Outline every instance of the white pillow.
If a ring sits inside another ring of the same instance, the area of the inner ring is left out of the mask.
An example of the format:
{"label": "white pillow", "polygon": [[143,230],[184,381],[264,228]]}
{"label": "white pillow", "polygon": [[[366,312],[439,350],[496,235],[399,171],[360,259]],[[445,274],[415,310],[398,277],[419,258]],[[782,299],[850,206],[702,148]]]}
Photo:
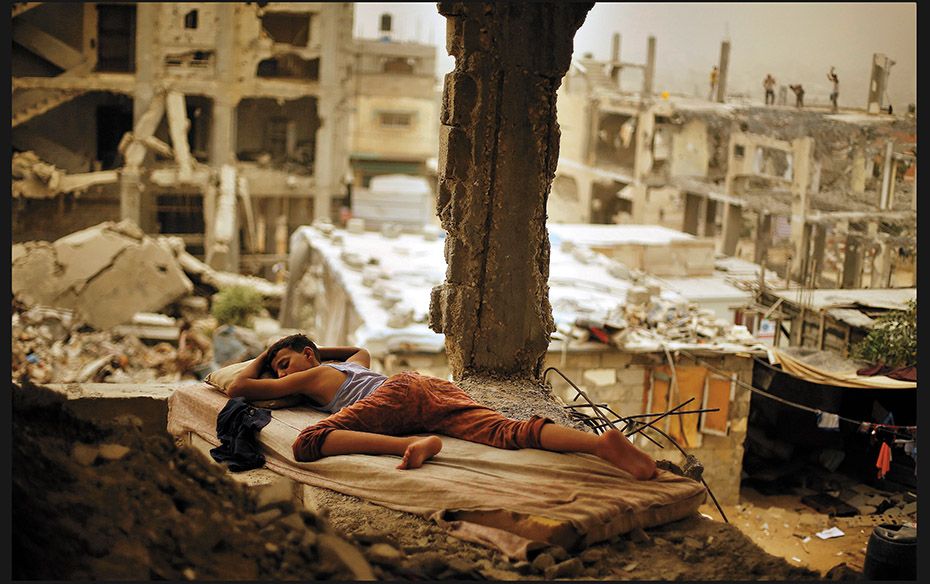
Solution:
{"label": "white pillow", "polygon": [[[254,359],[240,363],[232,364],[210,373],[204,380],[209,385],[222,393],[227,394],[227,389],[229,385],[241,371],[254,361]],[[269,409],[277,409],[296,406],[304,401],[303,395],[298,394],[293,394],[269,400],[249,400],[254,406]],[[271,378],[275,377],[271,373],[266,371],[261,376],[261,378]]]}

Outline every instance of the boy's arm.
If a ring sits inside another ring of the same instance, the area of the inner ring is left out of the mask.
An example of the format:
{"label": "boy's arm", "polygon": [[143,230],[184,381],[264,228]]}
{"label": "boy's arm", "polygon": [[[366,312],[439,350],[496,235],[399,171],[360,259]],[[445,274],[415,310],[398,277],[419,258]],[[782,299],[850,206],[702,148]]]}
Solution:
{"label": "boy's arm", "polygon": [[334,383],[337,388],[344,378],[343,374],[329,367],[315,367],[306,371],[299,372],[280,378],[260,379],[261,375],[266,366],[268,350],[266,349],[239,372],[227,388],[226,392],[229,397],[243,397],[250,400],[263,400],[274,399],[297,393],[303,394],[314,397]]}
{"label": "boy's arm", "polygon": [[370,354],[366,349],[358,347],[318,347],[320,354],[320,359],[322,362],[334,360],[352,362],[363,366],[367,368],[370,367]]}
{"label": "boy's arm", "polygon": [[[310,369],[289,374],[281,378],[259,379],[260,367],[255,367],[255,361],[237,376],[227,388],[226,394],[230,397],[243,397],[249,400],[264,400],[275,399],[293,394],[302,394],[308,396],[319,403],[326,403],[328,399],[323,398],[337,389],[345,379],[345,374],[330,367],[314,367]],[[243,375],[251,370],[253,374],[257,371],[256,377],[248,377]]]}

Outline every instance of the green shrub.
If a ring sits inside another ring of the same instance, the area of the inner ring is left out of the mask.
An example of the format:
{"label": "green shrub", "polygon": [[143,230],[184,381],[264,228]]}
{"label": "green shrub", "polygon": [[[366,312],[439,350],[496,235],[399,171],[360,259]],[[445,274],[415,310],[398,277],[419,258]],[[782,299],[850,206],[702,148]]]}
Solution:
{"label": "green shrub", "polygon": [[225,324],[240,326],[250,326],[254,315],[258,314],[263,308],[262,302],[263,296],[258,292],[248,287],[240,286],[231,286],[217,293],[213,298],[211,313],[220,325]]}
{"label": "green shrub", "polygon": [[852,351],[854,356],[872,363],[882,363],[891,367],[897,367],[915,365],[917,361],[917,305],[915,301],[909,301],[906,311],[891,311],[879,317],[873,328],[865,338],[854,346]]}

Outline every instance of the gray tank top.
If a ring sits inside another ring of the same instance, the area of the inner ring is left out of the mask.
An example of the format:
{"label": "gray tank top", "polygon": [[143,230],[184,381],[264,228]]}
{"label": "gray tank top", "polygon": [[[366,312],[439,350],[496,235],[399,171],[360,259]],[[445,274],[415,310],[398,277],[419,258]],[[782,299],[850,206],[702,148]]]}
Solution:
{"label": "gray tank top", "polygon": [[350,362],[333,362],[320,364],[335,369],[346,374],[346,378],[337,391],[330,403],[316,408],[320,410],[335,413],[345,407],[353,404],[369,395],[384,383],[387,377],[358,364]]}

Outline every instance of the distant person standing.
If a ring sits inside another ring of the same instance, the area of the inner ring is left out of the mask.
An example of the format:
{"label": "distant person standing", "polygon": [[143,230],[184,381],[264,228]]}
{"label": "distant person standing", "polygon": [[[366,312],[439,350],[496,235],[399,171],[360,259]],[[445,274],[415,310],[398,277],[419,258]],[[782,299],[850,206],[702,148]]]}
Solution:
{"label": "distant person standing", "polygon": [[715,65],[712,69],[710,76],[710,89],[709,93],[708,100],[713,101],[714,99],[714,93],[717,86],[719,75],[719,68]]}
{"label": "distant person standing", "polygon": [[803,108],[803,104],[804,90],[801,84],[795,85],[789,85],[789,88],[795,93],[796,97],[796,108]]}
{"label": "distant person standing", "polygon": [[838,104],[839,82],[838,77],[835,71],[835,67],[831,66],[829,73],[827,75],[827,79],[834,85],[830,96],[830,100],[832,104],[832,112],[835,113],[838,111]]}
{"label": "distant person standing", "polygon": [[774,105],[775,101],[775,97],[774,88],[776,84],[776,80],[771,74],[767,74],[763,82],[763,84],[765,91],[765,105]]}

